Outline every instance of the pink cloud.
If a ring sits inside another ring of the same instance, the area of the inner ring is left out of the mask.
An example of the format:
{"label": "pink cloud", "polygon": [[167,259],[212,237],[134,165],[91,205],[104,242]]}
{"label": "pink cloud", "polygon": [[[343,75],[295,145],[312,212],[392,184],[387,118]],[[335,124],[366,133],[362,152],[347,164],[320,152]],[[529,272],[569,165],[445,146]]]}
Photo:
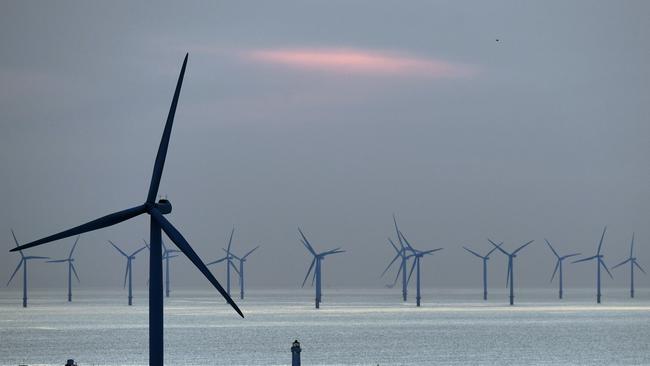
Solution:
{"label": "pink cloud", "polygon": [[477,74],[477,69],[468,65],[459,64],[436,59],[424,58],[381,52],[377,52],[354,49],[274,49],[269,50],[253,50],[244,55],[254,61],[280,65],[287,67],[338,73],[348,73],[382,75],[402,75],[421,76],[435,78],[469,78]]}

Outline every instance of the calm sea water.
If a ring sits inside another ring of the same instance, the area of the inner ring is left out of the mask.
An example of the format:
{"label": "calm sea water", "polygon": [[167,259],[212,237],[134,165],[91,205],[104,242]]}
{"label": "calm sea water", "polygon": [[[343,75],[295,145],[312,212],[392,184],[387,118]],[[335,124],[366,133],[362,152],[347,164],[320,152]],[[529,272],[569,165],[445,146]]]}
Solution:
{"label": "calm sea water", "polygon": [[[650,297],[648,289],[638,289],[638,298],[630,300],[624,290],[607,289],[604,304],[594,305],[593,289],[567,289],[566,300],[559,303],[553,290],[527,290],[519,295],[520,303],[514,307],[507,307],[505,291],[493,292],[487,304],[480,300],[481,290],[426,290],[424,307],[417,309],[412,303],[402,304],[399,290],[325,290],[321,310],[313,310],[313,292],[293,290],[250,290],[249,298],[239,302],[247,318],[241,319],[212,291],[176,291],[165,303],[165,363],[171,365],[290,365],[290,345],[295,338],[302,342],[302,360],[304,365],[634,365],[650,365]],[[126,307],[126,292],[109,290],[77,290],[73,304],[65,303],[65,291],[31,291],[29,308],[21,309],[19,291],[0,291],[0,365],[64,364],[66,359],[73,358],[81,365],[146,365],[148,361],[148,325],[146,292],[136,292],[134,306]]]}

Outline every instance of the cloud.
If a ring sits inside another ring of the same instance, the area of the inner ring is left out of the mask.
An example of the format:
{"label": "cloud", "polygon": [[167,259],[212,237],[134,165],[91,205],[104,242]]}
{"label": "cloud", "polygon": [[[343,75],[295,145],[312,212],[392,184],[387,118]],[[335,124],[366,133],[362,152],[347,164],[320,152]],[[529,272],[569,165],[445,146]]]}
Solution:
{"label": "cloud", "polygon": [[392,53],[351,49],[265,49],[245,52],[244,57],[249,60],[293,68],[335,73],[360,74],[386,76],[413,76],[435,78],[471,78],[478,73],[477,67],[436,59],[424,58]]}

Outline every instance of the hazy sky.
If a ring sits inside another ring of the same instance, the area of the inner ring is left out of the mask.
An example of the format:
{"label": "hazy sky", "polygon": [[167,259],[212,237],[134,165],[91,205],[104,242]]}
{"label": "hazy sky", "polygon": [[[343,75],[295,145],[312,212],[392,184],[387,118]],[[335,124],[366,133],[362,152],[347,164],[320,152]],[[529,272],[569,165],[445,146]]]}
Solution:
{"label": "hazy sky", "polygon": [[[650,123],[650,3],[643,1],[544,1],[530,2],[438,1],[371,1],[168,2],[61,2],[3,1],[0,5],[0,170],[2,174],[0,220],[6,254],[0,256],[1,277],[8,278],[18,259],[10,235],[10,227],[24,243],[144,201],[157,148],[183,56],[190,54],[161,188],[175,206],[170,218],[206,262],[221,256],[230,229],[236,225],[234,249],[239,254],[261,243],[261,249],[250,257],[246,281],[252,286],[299,287],[311,259],[298,240],[297,226],[301,226],[318,250],[341,246],[348,251],[324,261],[324,286],[383,286],[378,276],[394,253],[385,239],[393,234],[391,213],[396,213],[404,233],[417,249],[446,248],[423,262],[424,286],[480,286],[480,261],[461,249],[462,244],[486,252],[488,236],[511,249],[535,238],[517,261],[518,286],[547,286],[555,262],[543,240],[546,236],[562,252],[594,253],[603,225],[609,225],[603,251],[610,266],[624,259],[634,230],[640,263],[650,270]],[[130,222],[82,236],[78,250],[78,270],[84,286],[121,286],[124,261],[107,243],[109,239],[132,251],[149,235],[146,215]],[[34,287],[65,286],[65,266],[33,263],[31,276]],[[172,269],[174,284],[183,288],[209,285],[187,259],[179,257]],[[594,264],[579,264],[566,269],[567,286],[592,286]],[[505,280],[506,258],[493,254],[490,286],[503,288]],[[33,255],[65,256],[74,238],[32,249]],[[135,263],[136,287],[144,288],[148,256],[144,254]],[[606,287],[627,285],[627,272],[617,268],[615,281],[605,280]],[[641,277],[639,283],[647,288],[650,278]],[[223,266],[214,271],[223,280]]]}

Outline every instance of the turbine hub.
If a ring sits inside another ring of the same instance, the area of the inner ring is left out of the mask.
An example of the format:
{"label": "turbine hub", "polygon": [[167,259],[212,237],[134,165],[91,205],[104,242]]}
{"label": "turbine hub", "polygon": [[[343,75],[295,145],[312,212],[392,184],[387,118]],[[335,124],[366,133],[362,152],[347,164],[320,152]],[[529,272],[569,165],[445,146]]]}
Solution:
{"label": "turbine hub", "polygon": [[155,206],[160,212],[163,215],[171,213],[172,209],[172,206],[169,200],[165,198],[161,198],[155,205]]}

